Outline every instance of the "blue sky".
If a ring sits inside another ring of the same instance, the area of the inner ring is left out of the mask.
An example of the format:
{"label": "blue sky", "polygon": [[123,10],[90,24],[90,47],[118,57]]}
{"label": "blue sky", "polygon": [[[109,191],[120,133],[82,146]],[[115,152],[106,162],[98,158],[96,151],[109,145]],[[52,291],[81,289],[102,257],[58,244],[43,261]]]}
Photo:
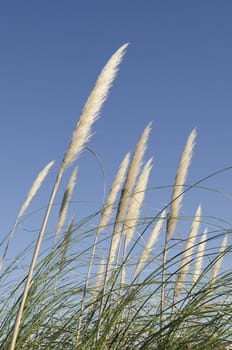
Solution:
{"label": "blue sky", "polygon": [[[154,154],[154,165],[149,184],[152,187],[172,184],[179,158],[187,137],[193,128],[197,126],[198,138],[187,183],[192,183],[215,171],[231,165],[232,89],[232,1],[199,1],[127,1],[123,0],[113,1],[6,1],[0,3],[0,118],[1,180],[0,184],[1,202],[1,234],[8,232],[30,186],[40,169],[52,159],[56,159],[56,164],[31,206],[29,212],[46,204],[49,191],[83,105],[101,69],[114,51],[125,42],[130,43],[109,97],[94,128],[95,134],[88,145],[102,158],[108,190],[117,167],[125,153],[133,149],[143,129],[152,119],[153,128],[148,147],[147,158]],[[73,200],[91,202],[70,207],[69,218],[75,211],[78,219],[88,208],[99,209],[103,192],[103,182],[99,165],[90,153],[84,152],[78,162],[79,168],[77,184]],[[193,215],[200,201],[204,215],[216,215],[231,222],[231,199],[204,190],[196,190],[186,197],[182,210],[182,215]],[[232,195],[232,170],[208,180],[204,185]],[[166,191],[151,191],[147,206],[155,212],[168,202],[169,196]],[[24,224],[29,229],[37,228],[36,220]],[[64,187],[70,173],[69,168],[63,180]],[[19,243],[23,244],[25,231],[20,237]],[[57,202],[61,200],[62,190],[58,193]]]}

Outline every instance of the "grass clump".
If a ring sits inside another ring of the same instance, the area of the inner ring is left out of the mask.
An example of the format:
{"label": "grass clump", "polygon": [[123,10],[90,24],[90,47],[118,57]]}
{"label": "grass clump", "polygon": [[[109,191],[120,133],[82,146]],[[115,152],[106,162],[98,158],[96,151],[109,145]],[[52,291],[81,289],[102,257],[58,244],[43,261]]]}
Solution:
{"label": "grass clump", "polygon": [[[103,69],[84,107],[60,166],[48,203],[37,239],[33,245],[9,263],[5,259],[14,233],[32,199],[42,183],[53,163],[49,163],[39,174],[25,200],[10,233],[2,241],[3,252],[1,257],[0,286],[1,297],[0,306],[0,348],[4,350],[100,349],[115,349],[188,350],[227,349],[232,340],[232,309],[231,298],[232,278],[229,270],[219,271],[222,260],[232,252],[229,243],[230,230],[204,228],[200,204],[185,234],[175,236],[179,219],[184,193],[197,187],[205,178],[190,186],[185,184],[193,152],[196,136],[196,129],[190,133],[180,159],[169,204],[151,217],[143,217],[142,210],[150,172],[152,167],[152,158],[144,163],[144,157],[151,128],[150,122],[144,130],[130,159],[129,152],[123,159],[116,174],[107,199],[100,210],[77,222],[72,218],[66,228],[64,224],[69,204],[76,180],[77,168],[73,170],[62,199],[55,231],[52,235],[46,232],[47,223],[64,171],[75,162],[89,139],[92,126],[98,115],[111,86],[127,45],[122,45],[111,58]],[[18,261],[24,268],[18,279]],[[42,242],[46,242],[47,250],[41,250]],[[28,256],[32,256],[28,267]]]}

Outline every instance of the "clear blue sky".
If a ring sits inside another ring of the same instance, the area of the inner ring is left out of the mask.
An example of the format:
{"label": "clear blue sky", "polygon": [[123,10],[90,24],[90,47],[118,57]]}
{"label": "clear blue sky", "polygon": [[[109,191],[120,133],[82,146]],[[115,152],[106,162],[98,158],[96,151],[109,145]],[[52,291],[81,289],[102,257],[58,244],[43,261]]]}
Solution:
{"label": "clear blue sky", "polygon": [[[1,174],[0,190],[1,200],[1,234],[7,233],[33,180],[42,167],[52,159],[56,159],[56,164],[28,212],[46,204],[46,199],[81,109],[101,69],[114,51],[125,42],[130,43],[109,97],[94,128],[95,134],[89,144],[103,160],[108,190],[116,169],[125,153],[134,147],[142,131],[149,121],[153,120],[153,130],[150,138],[147,158],[154,154],[154,164],[149,186],[169,185],[173,183],[178,160],[188,135],[195,126],[198,131],[198,138],[187,183],[191,183],[219,169],[232,165],[232,4],[231,0],[160,1],[156,0],[80,1],[41,0],[37,1],[1,1],[0,6],[0,125]],[[73,199],[93,201],[93,208],[98,209],[102,199],[103,183],[99,166],[91,154],[84,152],[81,157],[76,189]],[[182,215],[192,215],[201,201],[204,215],[217,215],[231,222],[231,200],[205,191],[195,191],[192,195],[188,195],[182,209]],[[204,185],[232,194],[232,170],[209,181]],[[149,199],[149,208],[158,209],[168,201],[168,196],[156,190]],[[75,212],[81,216],[84,204],[71,208],[69,216]],[[37,227],[37,223],[29,222],[25,224],[28,228]],[[70,173],[69,168],[63,182],[64,187]],[[62,191],[58,193],[57,202],[61,197]]]}

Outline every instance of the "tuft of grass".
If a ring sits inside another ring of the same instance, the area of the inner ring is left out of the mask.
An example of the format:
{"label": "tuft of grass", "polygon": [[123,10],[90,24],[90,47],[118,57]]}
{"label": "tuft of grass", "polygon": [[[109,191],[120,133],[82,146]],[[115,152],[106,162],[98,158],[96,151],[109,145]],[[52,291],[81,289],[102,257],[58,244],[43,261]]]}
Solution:
{"label": "tuft of grass", "polygon": [[168,204],[150,216],[144,214],[144,200],[149,189],[148,182],[153,160],[144,161],[151,124],[145,128],[130,159],[130,153],[126,154],[116,173],[107,199],[103,207],[81,220],[76,221],[73,215],[66,228],[65,223],[68,212],[68,207],[76,180],[77,167],[73,170],[62,198],[54,233],[45,232],[52,207],[55,211],[54,200],[64,172],[68,166],[72,166],[90,138],[92,125],[97,118],[114,78],[126,48],[127,44],[117,50],[103,69],[84,107],[60,166],[36,240],[18,256],[9,260],[5,259],[15,231],[31,201],[53,163],[49,163],[36,179],[17,216],[16,222],[10,232],[0,243],[3,250],[0,274],[0,350],[50,350],[54,349],[87,350],[119,350],[190,350],[227,349],[232,342],[232,278],[230,268],[222,268],[222,264],[231,254],[230,229],[216,226],[207,222],[205,227],[201,206],[188,218],[192,221],[188,228],[187,218],[179,216],[184,194],[202,185],[203,181],[231,168],[220,170],[189,186],[185,184],[192,157],[196,136],[194,129],[189,136],[180,159]]}

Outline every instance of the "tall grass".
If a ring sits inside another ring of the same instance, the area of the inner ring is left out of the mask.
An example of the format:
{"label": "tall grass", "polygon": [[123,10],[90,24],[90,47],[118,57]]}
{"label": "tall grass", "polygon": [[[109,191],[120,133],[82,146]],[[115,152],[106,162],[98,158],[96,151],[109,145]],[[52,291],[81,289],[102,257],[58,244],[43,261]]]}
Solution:
{"label": "tall grass", "polygon": [[[100,349],[123,349],[186,350],[227,349],[232,340],[232,306],[231,302],[232,278],[230,270],[222,266],[225,258],[231,255],[230,230],[211,226],[205,227],[201,207],[198,207],[189,224],[181,221],[180,212],[184,194],[196,188],[214,173],[190,186],[185,184],[193,152],[196,136],[195,129],[190,133],[179,162],[169,203],[159,211],[148,217],[144,216],[143,207],[153,160],[144,160],[149,135],[151,131],[151,122],[144,130],[138,142],[132,157],[127,153],[117,171],[106,201],[102,208],[78,222],[73,217],[65,227],[69,204],[76,180],[77,168],[73,170],[61,201],[56,227],[53,234],[45,231],[51,210],[55,209],[54,200],[65,169],[74,163],[90,138],[92,125],[98,116],[103,103],[109,91],[127,45],[122,45],[110,59],[102,71],[84,107],[60,166],[36,241],[18,256],[11,260],[6,259],[9,245],[14,243],[13,235],[53,163],[49,163],[39,175],[30,190],[10,232],[1,242],[2,254],[0,276],[0,350]],[[50,248],[42,248],[43,241]]]}

